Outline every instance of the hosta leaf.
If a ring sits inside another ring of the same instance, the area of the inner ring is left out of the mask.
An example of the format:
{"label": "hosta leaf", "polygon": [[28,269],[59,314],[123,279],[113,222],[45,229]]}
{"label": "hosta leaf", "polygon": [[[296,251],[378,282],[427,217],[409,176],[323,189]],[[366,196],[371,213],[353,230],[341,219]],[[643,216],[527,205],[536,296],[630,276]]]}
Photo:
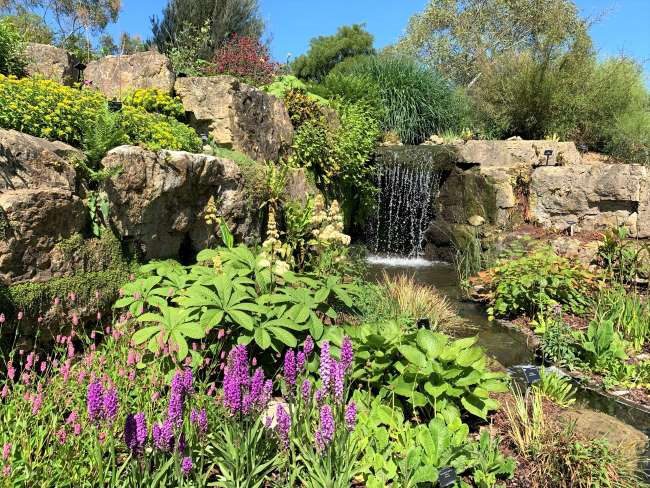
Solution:
{"label": "hosta leaf", "polygon": [[233,321],[247,330],[251,331],[254,327],[255,323],[252,317],[246,313],[238,310],[231,309],[226,311],[229,316]]}
{"label": "hosta leaf", "polygon": [[417,469],[413,475],[410,480],[412,485],[415,486],[422,483],[431,483],[433,486],[438,480],[438,471],[435,467],[431,466],[422,466]]}
{"label": "hosta leaf", "polygon": [[461,398],[461,403],[464,408],[471,414],[475,416],[485,420],[487,416],[487,410],[485,401],[473,395],[468,395]]}
{"label": "hosta leaf", "polygon": [[187,323],[180,326],[177,330],[182,334],[187,337],[194,339],[202,339],[205,335],[203,328],[197,324],[193,323]]}
{"label": "hosta leaf", "polygon": [[417,348],[413,346],[409,345],[403,345],[398,348],[399,352],[412,364],[420,368],[426,367],[427,363],[427,359],[425,355]]}
{"label": "hosta leaf", "polygon": [[267,349],[272,345],[272,340],[270,335],[266,329],[262,328],[257,328],[254,333],[254,337],[255,341],[259,347],[263,350]]}
{"label": "hosta leaf", "polygon": [[285,345],[291,348],[295,348],[297,345],[297,339],[292,333],[281,327],[268,326],[267,329],[273,336]]}
{"label": "hosta leaf", "polygon": [[469,348],[461,351],[458,355],[456,359],[456,363],[463,367],[468,367],[473,363],[478,360],[483,356],[483,352],[478,348]]}
{"label": "hosta leaf", "polygon": [[417,334],[416,339],[417,346],[426,353],[428,359],[434,359],[438,358],[445,346],[447,339],[439,334],[436,334],[426,329],[420,329]]}

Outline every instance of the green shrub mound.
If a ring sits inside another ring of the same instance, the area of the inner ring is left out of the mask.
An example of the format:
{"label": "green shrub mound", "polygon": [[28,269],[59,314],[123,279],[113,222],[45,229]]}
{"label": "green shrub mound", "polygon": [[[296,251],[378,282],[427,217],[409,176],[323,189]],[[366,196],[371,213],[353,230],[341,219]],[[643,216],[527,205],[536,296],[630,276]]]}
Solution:
{"label": "green shrub mound", "polygon": [[0,18],[0,75],[19,75],[23,73],[28,61],[24,58],[24,46],[23,39],[12,21],[6,18]]}
{"label": "green shrub mound", "polygon": [[148,113],[150,109],[178,115],[179,109],[174,101],[146,96],[142,100],[131,97],[119,113],[109,113],[106,98],[98,92],[90,89],[78,89],[64,86],[54,81],[30,78],[17,79],[0,75],[0,128],[13,129],[46,139],[63,141],[72,145],[84,147],[89,153],[91,160],[98,161],[110,148],[123,144],[140,145],[152,150],[166,149],[198,152],[202,146],[200,139],[194,130],[172,117],[158,113]]}

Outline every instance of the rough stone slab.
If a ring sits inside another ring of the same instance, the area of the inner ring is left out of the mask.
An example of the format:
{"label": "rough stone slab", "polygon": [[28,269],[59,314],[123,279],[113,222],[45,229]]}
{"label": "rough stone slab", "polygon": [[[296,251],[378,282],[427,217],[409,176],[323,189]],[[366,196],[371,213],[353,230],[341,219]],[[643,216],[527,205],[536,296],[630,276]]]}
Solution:
{"label": "rough stone slab", "polygon": [[530,189],[530,205],[533,216],[542,225],[560,230],[566,229],[574,221],[578,230],[600,230],[620,225],[626,225],[634,236],[643,237],[650,232],[647,222],[648,202],[650,198],[648,191],[649,168],[639,165],[613,164],[595,164],[561,167],[539,167],[532,173]]}
{"label": "rough stone slab", "polygon": [[25,55],[28,61],[26,71],[29,76],[40,77],[53,80],[66,85],[70,86],[77,81],[78,75],[78,71],[74,68],[75,62],[70,53],[63,49],[50,45],[34,43],[27,43],[25,50]]}
{"label": "rough stone slab", "polygon": [[84,159],[83,153],[61,142],[52,142],[12,130],[0,130],[0,192],[19,189],[46,187],[74,191],[76,183],[76,173],[72,163],[77,159]]}
{"label": "rough stone slab", "polygon": [[[581,157],[573,142],[537,141],[524,140],[498,141],[471,140],[461,144],[454,145],[459,163],[478,165],[483,167],[518,168],[530,168],[541,165],[560,166],[567,166],[581,163]],[[548,159],[544,155],[545,150],[552,150],[553,154]]]}
{"label": "rough stone slab", "polygon": [[159,89],[167,93],[171,94],[173,90],[175,77],[169,59],[161,53],[150,51],[121,56],[108,56],[88,64],[83,77],[110,99],[115,98],[119,100],[136,89]]}
{"label": "rough stone slab", "polygon": [[260,162],[269,161],[276,161],[290,148],[293,138],[293,128],[287,111],[282,101],[256,88],[243,83],[231,76],[218,76],[214,77],[197,77],[177,78],[175,89],[190,117],[190,123],[199,133],[211,136],[214,141],[221,146],[237,150]]}
{"label": "rough stone slab", "polygon": [[205,220],[205,210],[210,198],[214,197],[219,215],[223,216],[229,222],[231,230],[239,239],[248,240],[257,237],[248,206],[248,199],[244,189],[242,175],[236,163],[227,159],[175,151],[151,152],[139,147],[122,146],[109,152],[102,164],[108,169],[122,168],[121,172],[105,182],[104,187],[110,203],[110,222],[121,239],[133,242],[146,259],[178,257],[182,247],[190,246],[196,252],[216,242],[215,225],[208,225]]}
{"label": "rough stone slab", "polygon": [[27,280],[44,281],[53,277],[52,254],[57,243],[84,229],[86,214],[83,202],[69,191],[53,188],[24,189],[0,192],[0,281],[7,285]]}

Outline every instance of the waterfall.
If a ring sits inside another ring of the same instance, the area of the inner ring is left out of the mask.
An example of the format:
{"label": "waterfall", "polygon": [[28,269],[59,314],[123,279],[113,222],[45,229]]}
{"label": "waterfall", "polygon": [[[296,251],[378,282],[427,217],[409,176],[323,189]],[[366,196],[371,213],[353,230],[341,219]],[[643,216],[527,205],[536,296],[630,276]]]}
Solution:
{"label": "waterfall", "polygon": [[411,258],[420,258],[423,253],[424,233],[429,223],[433,218],[434,204],[437,197],[441,179],[441,171],[433,161],[435,154],[425,146],[403,147],[395,148],[383,148],[378,157],[376,180],[378,191],[375,214],[368,223],[366,231],[366,243],[372,253],[405,256]]}

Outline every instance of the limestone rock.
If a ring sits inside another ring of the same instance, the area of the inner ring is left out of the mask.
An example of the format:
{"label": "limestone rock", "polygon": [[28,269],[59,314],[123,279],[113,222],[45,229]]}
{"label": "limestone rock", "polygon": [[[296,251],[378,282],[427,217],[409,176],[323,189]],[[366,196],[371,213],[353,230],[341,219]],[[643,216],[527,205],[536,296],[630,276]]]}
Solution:
{"label": "limestone rock", "polygon": [[258,89],[243,83],[231,76],[218,76],[216,77],[189,77],[176,79],[175,88],[183,103],[185,110],[190,114],[190,124],[196,128],[199,133],[211,136],[219,145],[239,151],[260,162],[278,160],[291,145],[293,138],[293,128],[287,111],[282,101]]}
{"label": "limestone rock", "polygon": [[601,230],[624,224],[630,229],[632,235],[638,237],[650,237],[649,211],[650,207],[650,175],[647,167],[639,165],[611,164],[591,164],[566,167],[540,167],[533,171],[530,188],[530,203],[534,218],[542,225],[560,230],[568,228],[571,222],[575,222],[577,230]]}
{"label": "limestone rock", "polygon": [[[496,141],[470,140],[465,143],[454,146],[458,156],[458,162],[462,164],[471,164],[483,167],[518,168],[531,168],[544,165],[555,166],[569,166],[581,163],[581,156],[573,142],[537,141],[516,140]],[[552,150],[553,154],[547,159],[543,153],[547,150]]]}
{"label": "limestone rock", "polygon": [[309,196],[314,196],[319,193],[319,191],[314,182],[309,180],[308,173],[305,168],[294,168],[288,173],[285,188],[284,197],[286,201],[297,201],[306,204]]}
{"label": "limestone rock", "polygon": [[84,229],[86,215],[83,203],[69,191],[56,188],[41,188],[31,189],[22,189],[0,192],[0,281],[7,284],[29,280],[44,281],[54,276],[56,266],[53,267],[52,256],[55,246],[60,241]]}
{"label": "limestone rock", "polygon": [[12,130],[0,130],[0,193],[7,190],[48,187],[74,191],[76,183],[76,173],[72,164],[75,158],[83,159],[83,153],[61,142],[52,142]]}
{"label": "limestone rock", "polygon": [[216,242],[215,226],[207,224],[204,218],[205,209],[212,196],[217,207],[217,213],[228,220],[231,229],[237,238],[249,241],[257,237],[248,207],[242,176],[237,164],[227,159],[175,151],[151,152],[139,147],[121,146],[110,151],[102,163],[108,169],[123,168],[121,172],[105,182],[104,187],[110,203],[110,222],[122,240],[131,241],[142,253],[146,259],[165,258],[175,258],[186,251],[198,251]]}
{"label": "limestone rock", "polygon": [[603,438],[607,439],[610,445],[622,449],[628,458],[633,459],[638,459],[648,442],[648,437],[642,432],[626,424],[615,418],[604,413],[585,409],[574,409],[563,412],[562,417],[565,421],[575,423],[576,432],[589,439],[594,439]]}
{"label": "limestone rock", "polygon": [[152,51],[120,56],[108,56],[88,64],[83,77],[110,99],[116,98],[120,100],[129,93],[137,89],[159,89],[167,93],[171,94],[173,90],[175,77],[169,59],[162,54]]}
{"label": "limestone rock", "polygon": [[599,249],[601,243],[598,241],[583,242],[577,239],[566,236],[559,236],[551,241],[551,246],[557,254],[561,255],[568,258],[577,260],[586,266],[590,266],[594,262],[597,257]]}
{"label": "limestone rock", "polygon": [[71,55],[65,50],[54,46],[44,44],[32,43],[28,43],[25,49],[25,53],[28,63],[26,70],[28,75],[42,77],[53,80],[66,85],[71,85],[77,81],[78,71],[74,68],[75,62]]}

